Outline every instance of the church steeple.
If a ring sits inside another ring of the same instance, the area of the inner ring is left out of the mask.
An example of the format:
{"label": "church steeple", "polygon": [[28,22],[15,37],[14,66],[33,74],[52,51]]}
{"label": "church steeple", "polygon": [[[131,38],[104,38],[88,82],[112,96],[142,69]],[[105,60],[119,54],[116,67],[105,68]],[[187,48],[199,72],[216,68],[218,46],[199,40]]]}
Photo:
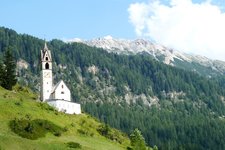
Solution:
{"label": "church steeple", "polygon": [[51,53],[47,46],[47,43],[45,42],[44,48],[45,49],[41,50],[41,55],[42,69],[52,69],[52,62]]}
{"label": "church steeple", "polygon": [[47,50],[48,50],[47,44],[45,40],[44,51]]}
{"label": "church steeple", "polygon": [[41,75],[41,99],[42,101],[46,101],[46,100],[50,99],[50,97],[52,89],[53,83],[52,68],[52,64],[51,51],[48,49],[47,44],[45,41],[44,49],[42,50],[41,51],[41,62],[42,66]]}

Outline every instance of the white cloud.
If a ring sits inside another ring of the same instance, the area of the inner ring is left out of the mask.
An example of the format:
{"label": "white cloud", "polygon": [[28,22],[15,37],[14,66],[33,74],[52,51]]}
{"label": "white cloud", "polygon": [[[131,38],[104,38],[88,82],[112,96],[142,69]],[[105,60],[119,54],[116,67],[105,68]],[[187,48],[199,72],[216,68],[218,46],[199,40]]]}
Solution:
{"label": "white cloud", "polygon": [[134,25],[136,34],[139,36],[147,37],[159,43],[172,48],[190,53],[198,54],[206,56],[210,58],[216,59],[225,60],[225,13],[221,11],[220,7],[212,4],[209,0],[205,1],[201,3],[193,3],[192,0],[170,0],[170,5],[166,5],[162,3],[158,0],[154,0],[147,3],[134,3],[130,5],[128,9],[130,22]]}

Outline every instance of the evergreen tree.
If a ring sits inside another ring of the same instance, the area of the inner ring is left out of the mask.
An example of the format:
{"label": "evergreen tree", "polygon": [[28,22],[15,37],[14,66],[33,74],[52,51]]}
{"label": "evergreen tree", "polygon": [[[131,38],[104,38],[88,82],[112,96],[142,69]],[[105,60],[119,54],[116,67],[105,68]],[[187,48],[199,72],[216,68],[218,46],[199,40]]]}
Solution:
{"label": "evergreen tree", "polygon": [[1,61],[0,63],[0,86],[2,86],[4,77],[3,78],[4,75],[4,70],[5,72],[4,67]]}
{"label": "evergreen tree", "polygon": [[131,133],[130,138],[131,142],[131,146],[132,146],[134,150],[146,150],[146,146],[144,137],[142,135],[140,130],[136,129]]}
{"label": "evergreen tree", "polygon": [[12,52],[10,48],[8,48],[5,52],[4,58],[3,61],[4,67],[3,71],[1,71],[2,84],[1,82],[2,87],[6,88],[4,89],[12,90],[12,88],[16,83],[17,82],[16,75],[16,64],[12,54]]}

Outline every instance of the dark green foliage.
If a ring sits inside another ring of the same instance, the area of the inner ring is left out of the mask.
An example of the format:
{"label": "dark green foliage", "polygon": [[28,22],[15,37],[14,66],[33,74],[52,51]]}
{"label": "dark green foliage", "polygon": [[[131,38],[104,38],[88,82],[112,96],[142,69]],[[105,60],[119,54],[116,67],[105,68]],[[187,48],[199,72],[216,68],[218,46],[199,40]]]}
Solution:
{"label": "dark green foliage", "polygon": [[104,125],[100,125],[98,129],[98,132],[102,135],[107,137],[108,136],[109,136],[111,128],[110,130],[110,127],[106,124]]}
{"label": "dark green foliage", "polygon": [[61,136],[63,129],[60,127],[56,125],[49,121],[40,119],[32,120],[26,117],[25,119],[15,119],[11,121],[10,122],[9,126],[13,132],[14,132],[20,136],[24,138],[30,139],[34,140],[45,136],[47,132],[49,132],[56,136]]}
{"label": "dark green foliage", "polygon": [[156,144],[153,148],[153,150],[158,150],[158,146],[157,148]]}
{"label": "dark green foliage", "polygon": [[3,84],[3,81],[5,72],[4,67],[1,61],[0,62],[0,86],[4,85]]}
{"label": "dark green foliage", "polygon": [[146,147],[145,140],[141,133],[138,129],[136,129],[131,133],[130,138],[131,142],[131,146],[132,146],[134,150],[146,150]]}
{"label": "dark green foliage", "polygon": [[108,126],[110,125],[105,124],[104,125],[100,125],[97,130],[102,136],[104,136],[109,139],[115,141],[119,143],[122,143],[125,135],[120,135],[120,134],[117,130],[113,130]]}
{"label": "dark green foliage", "polygon": [[133,148],[129,147],[127,147],[127,150],[133,150]]}
{"label": "dark green foliage", "polygon": [[12,54],[12,50],[11,48],[7,48],[5,52],[4,58],[3,61],[3,65],[0,61],[0,70],[1,68],[0,75],[0,85],[6,89],[8,90],[12,90],[12,88],[16,83],[17,82],[16,75],[16,64]]}
{"label": "dark green foliage", "polygon": [[74,142],[69,142],[65,144],[68,146],[66,147],[72,148],[81,149],[82,148],[81,144]]}
{"label": "dark green foliage", "polygon": [[43,103],[38,103],[38,105],[41,109],[49,111],[53,111],[54,112],[58,110],[55,110],[55,108],[51,106],[46,103],[45,103],[41,102]]}
{"label": "dark green foliage", "polygon": [[22,102],[21,101],[17,101],[16,103],[15,101],[15,105],[20,106],[22,105]]}
{"label": "dark green foliage", "polygon": [[[148,109],[127,107],[123,107],[107,104],[98,105],[97,112],[93,112],[93,114],[99,114],[98,118],[102,119],[104,114],[104,121],[109,123],[112,127],[118,128],[127,133],[129,133],[137,127],[141,129],[146,142],[151,146],[156,145],[161,149],[193,149],[193,148],[202,150],[214,148],[219,149],[225,149],[225,132],[224,119],[218,116],[212,116],[211,112],[204,108],[199,109],[192,106],[194,104],[188,103],[173,104],[175,105],[172,107],[166,108],[162,105],[161,109],[154,108]],[[97,104],[89,105],[87,107],[93,107]],[[106,114],[105,112],[110,112],[110,114]]]}
{"label": "dark green foliage", "polygon": [[84,127],[84,129],[77,129],[78,133],[82,135],[89,136],[93,137],[94,135],[95,134],[88,129]]}

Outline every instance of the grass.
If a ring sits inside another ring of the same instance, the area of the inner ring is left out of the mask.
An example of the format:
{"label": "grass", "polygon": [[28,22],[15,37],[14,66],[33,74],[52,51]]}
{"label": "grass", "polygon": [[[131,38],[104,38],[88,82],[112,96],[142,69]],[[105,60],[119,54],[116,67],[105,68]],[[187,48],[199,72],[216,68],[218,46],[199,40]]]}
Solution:
{"label": "grass", "polygon": [[[37,95],[34,94],[28,89],[16,86],[13,91],[8,91],[0,87],[0,149],[26,150],[34,149],[39,150],[53,150],[74,149],[73,146],[79,146],[79,149],[86,150],[121,150],[126,149],[130,142],[128,138],[118,131],[110,128],[113,132],[111,133],[116,133],[119,138],[120,136],[120,143],[116,141],[111,140],[101,135],[97,130],[103,125],[95,119],[90,116],[85,114],[77,115],[69,115],[55,111],[54,109],[45,104],[41,103],[37,101]],[[30,132],[37,134],[37,130],[44,133],[34,138],[24,138],[20,135],[25,128]],[[16,126],[17,131],[21,133],[14,132],[14,130],[10,128],[10,123],[16,120],[19,124],[21,120],[24,126]],[[49,128],[49,132],[44,131],[46,124],[54,127],[53,132]],[[60,137],[53,133],[56,129],[60,131]],[[33,126],[32,131],[30,128],[26,128],[28,124]],[[71,147],[67,146],[70,145]]]}

